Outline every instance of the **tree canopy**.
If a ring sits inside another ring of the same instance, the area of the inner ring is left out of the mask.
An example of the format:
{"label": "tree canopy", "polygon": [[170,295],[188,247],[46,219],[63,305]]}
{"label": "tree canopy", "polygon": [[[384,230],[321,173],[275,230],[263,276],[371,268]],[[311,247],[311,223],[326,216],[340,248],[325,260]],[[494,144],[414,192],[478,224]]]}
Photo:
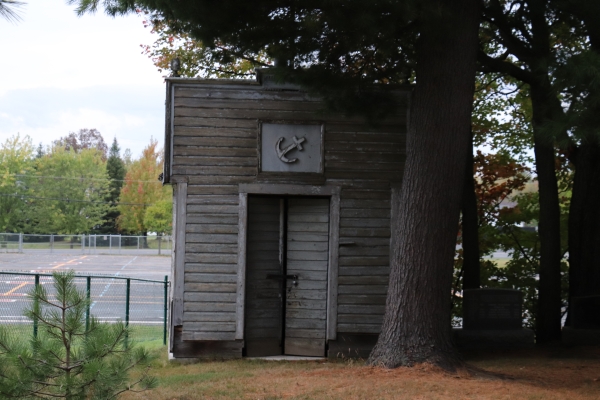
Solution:
{"label": "tree canopy", "polygon": [[27,196],[28,192],[28,175],[34,171],[32,160],[34,156],[34,149],[31,140],[28,136],[21,138],[20,135],[15,135],[0,145],[0,194],[0,231],[5,232],[17,232],[23,229],[25,224],[27,208],[27,203],[22,196]]}
{"label": "tree canopy", "polygon": [[101,224],[109,206],[105,200],[108,190],[108,181],[105,167],[101,153],[94,149],[84,149],[78,152],[66,150],[60,147],[54,147],[49,154],[37,159],[36,166],[36,173],[31,183],[31,199],[28,209],[28,223],[31,229],[38,233],[57,233],[68,234],[89,232],[93,227]]}
{"label": "tree canopy", "polygon": [[146,221],[153,221],[150,219],[146,219],[147,210],[156,203],[166,200],[171,200],[172,193],[170,187],[163,187],[157,176],[163,171],[162,151],[161,153],[157,147],[159,143],[155,140],[151,140],[150,144],[144,149],[141,158],[133,162],[126,175],[124,184],[121,191],[120,202],[118,207],[120,215],[117,221],[118,225],[121,230],[126,232],[146,234],[149,230],[146,225]]}

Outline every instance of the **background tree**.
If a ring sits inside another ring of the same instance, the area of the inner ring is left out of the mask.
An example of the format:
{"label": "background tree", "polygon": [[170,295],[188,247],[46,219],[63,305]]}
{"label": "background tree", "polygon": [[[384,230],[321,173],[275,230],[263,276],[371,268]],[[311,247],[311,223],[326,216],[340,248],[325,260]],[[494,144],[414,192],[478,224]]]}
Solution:
{"label": "background tree", "polygon": [[554,63],[552,48],[554,38],[552,31],[557,25],[548,11],[549,1],[533,1],[514,7],[501,0],[490,0],[486,5],[484,15],[487,24],[484,30],[488,38],[489,47],[495,51],[496,57],[481,53],[480,59],[487,70],[509,74],[527,84],[527,89],[532,101],[532,120],[536,171],[539,182],[540,216],[539,224],[541,257],[539,273],[540,311],[538,316],[537,339],[539,343],[560,339],[560,240],[560,209],[558,197],[558,185],[555,173],[555,152],[554,145],[556,138],[546,133],[543,128],[544,124],[562,112],[560,101],[550,82],[550,76]]}
{"label": "background tree", "polygon": [[68,151],[61,147],[54,147],[51,152],[36,161],[36,177],[30,188],[31,201],[29,208],[29,225],[32,231],[42,233],[79,234],[89,232],[93,227],[102,224],[104,216],[109,208],[106,198],[109,188],[109,183],[105,165],[99,152],[94,149],[83,149],[78,152]]}
{"label": "background tree", "polygon": [[[121,322],[111,324],[101,323],[92,315],[86,330],[86,312],[90,304],[84,292],[77,290],[74,281],[74,271],[53,273],[53,290],[47,290],[44,285],[37,285],[29,295],[32,305],[24,311],[26,317],[37,320],[39,325],[38,336],[25,341],[23,337],[12,337],[0,326],[0,394],[5,398],[31,399],[35,398],[92,399],[111,399],[126,391],[143,391],[156,386],[156,379],[148,375],[148,362],[152,359],[144,347],[135,347],[127,340],[128,328]],[[129,381],[129,373],[136,365],[145,367],[134,381]]]}
{"label": "background tree", "polygon": [[554,129],[562,130],[567,129],[576,139],[578,146],[568,153],[570,161],[574,164],[575,170],[569,215],[569,297],[600,295],[600,255],[596,249],[600,240],[600,212],[597,206],[600,202],[600,123],[600,85],[598,79],[600,72],[600,3],[577,0],[556,2],[558,15],[566,21],[571,31],[583,38],[583,45],[558,68],[556,73],[555,86],[569,105],[560,121]]}
{"label": "background tree", "polygon": [[170,235],[172,232],[173,210],[173,204],[171,199],[167,199],[158,201],[149,207],[147,209],[144,216],[144,224],[149,231],[156,232],[159,236],[166,235]]}
{"label": "background tree", "polygon": [[163,172],[163,167],[162,152],[157,149],[158,142],[152,139],[149,145],[143,150],[141,158],[133,162],[126,175],[124,185],[121,190],[119,209],[120,215],[117,221],[119,228],[123,231],[139,234],[146,236],[149,230],[145,223],[145,218],[146,212],[149,207],[162,200],[170,200],[172,196],[171,187],[163,187],[161,182],[158,179],[159,174]]}
{"label": "background tree", "polygon": [[78,152],[84,149],[96,149],[101,155],[103,160],[107,159],[108,146],[106,144],[101,134],[98,130],[85,128],[79,130],[77,133],[71,132],[66,136],[54,141],[54,145],[62,147],[66,150],[71,150]]}
{"label": "background tree", "polygon": [[[490,0],[485,3],[485,28],[482,35],[484,48],[488,53],[480,52],[480,58],[486,71],[496,71],[526,84],[523,88],[531,98],[532,121],[536,158],[536,170],[540,185],[540,236],[541,241],[539,317],[537,331],[538,343],[560,339],[561,317],[561,242],[562,203],[559,194],[561,183],[556,166],[560,164],[559,153],[566,155],[576,171],[571,206],[569,231],[572,290],[577,293],[578,282],[589,282],[591,287],[600,287],[600,268],[590,267],[600,265],[592,243],[600,237],[599,219],[596,204],[600,197],[596,196],[600,183],[595,173],[598,150],[597,131],[598,99],[594,76],[597,76],[598,63],[581,62],[594,52],[593,39],[597,37],[600,15],[597,2],[575,1],[533,1],[516,4],[498,0]],[[577,81],[587,74],[583,81]]]}
{"label": "background tree", "polygon": [[22,138],[17,134],[0,145],[0,232],[22,232],[25,224],[26,214],[28,204],[28,200],[27,196],[29,188],[28,175],[32,173],[34,165],[33,161],[34,155],[34,150],[31,139],[27,136]]}
{"label": "background tree", "polygon": [[173,211],[173,203],[171,198],[163,200],[159,201],[149,207],[148,208],[144,216],[144,224],[148,230],[157,233],[158,250],[158,254],[161,254],[162,235],[169,235],[172,233]]}
{"label": "background tree", "polygon": [[104,217],[105,222],[96,230],[100,233],[116,233],[118,229],[117,220],[120,214],[117,208],[117,204],[119,199],[121,189],[123,185],[126,172],[125,165],[120,156],[120,148],[115,137],[110,149],[109,156],[106,163],[106,169],[110,183],[106,201],[110,203],[111,207]]}

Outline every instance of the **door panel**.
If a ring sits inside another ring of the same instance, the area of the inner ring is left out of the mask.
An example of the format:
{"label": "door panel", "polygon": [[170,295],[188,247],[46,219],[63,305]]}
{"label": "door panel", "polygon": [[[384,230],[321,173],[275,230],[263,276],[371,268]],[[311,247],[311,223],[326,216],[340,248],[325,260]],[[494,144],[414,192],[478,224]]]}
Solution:
{"label": "door panel", "polygon": [[288,202],[287,219],[286,259],[287,275],[297,275],[296,286],[293,281],[288,279],[286,285],[286,300],[284,353],[290,355],[325,356],[326,305],[327,289],[327,274],[329,218],[329,199],[301,198],[290,198]]}
{"label": "door panel", "polygon": [[245,336],[246,356],[269,356],[282,354],[282,285],[280,280],[266,278],[269,275],[281,274],[281,261],[280,257],[281,237],[280,233],[281,227],[281,202],[280,198],[258,197],[249,197],[248,202],[247,258],[246,263]]}

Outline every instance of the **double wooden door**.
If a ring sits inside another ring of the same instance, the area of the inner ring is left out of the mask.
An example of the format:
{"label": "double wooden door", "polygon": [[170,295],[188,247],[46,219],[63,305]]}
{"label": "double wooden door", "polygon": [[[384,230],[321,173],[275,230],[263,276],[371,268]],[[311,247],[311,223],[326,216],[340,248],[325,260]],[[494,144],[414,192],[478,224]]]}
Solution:
{"label": "double wooden door", "polygon": [[273,197],[249,196],[248,205],[245,318],[245,350],[247,356],[295,355],[312,356],[325,356],[327,284],[329,241],[329,198]]}

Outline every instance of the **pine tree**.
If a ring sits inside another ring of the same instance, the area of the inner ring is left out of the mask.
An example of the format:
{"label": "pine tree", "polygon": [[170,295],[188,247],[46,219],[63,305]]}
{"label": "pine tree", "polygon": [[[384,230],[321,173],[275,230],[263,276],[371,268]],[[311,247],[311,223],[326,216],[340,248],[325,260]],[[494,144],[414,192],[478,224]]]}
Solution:
{"label": "pine tree", "polygon": [[105,221],[98,230],[99,233],[116,233],[118,229],[117,226],[117,219],[120,215],[120,211],[115,207],[119,200],[120,193],[126,173],[125,165],[120,155],[120,149],[116,137],[115,137],[109,151],[109,154],[106,165],[106,169],[110,180],[109,192],[106,201],[111,202],[111,208],[104,217]]}
{"label": "pine tree", "polygon": [[[73,271],[53,273],[53,294],[42,285],[37,286],[28,294],[33,303],[24,313],[27,317],[38,321],[38,335],[27,342],[10,335],[4,327],[0,327],[0,397],[24,399],[42,398],[85,399],[105,399],[114,398],[120,393],[127,391],[143,391],[156,386],[156,379],[148,374],[151,357],[143,347],[135,347],[127,338],[129,330],[122,322],[111,324],[98,322],[94,317],[90,317],[89,328],[86,330],[86,312],[89,302],[84,293],[76,289]],[[128,374],[135,366],[144,366],[143,370],[134,382],[128,381]]]}

